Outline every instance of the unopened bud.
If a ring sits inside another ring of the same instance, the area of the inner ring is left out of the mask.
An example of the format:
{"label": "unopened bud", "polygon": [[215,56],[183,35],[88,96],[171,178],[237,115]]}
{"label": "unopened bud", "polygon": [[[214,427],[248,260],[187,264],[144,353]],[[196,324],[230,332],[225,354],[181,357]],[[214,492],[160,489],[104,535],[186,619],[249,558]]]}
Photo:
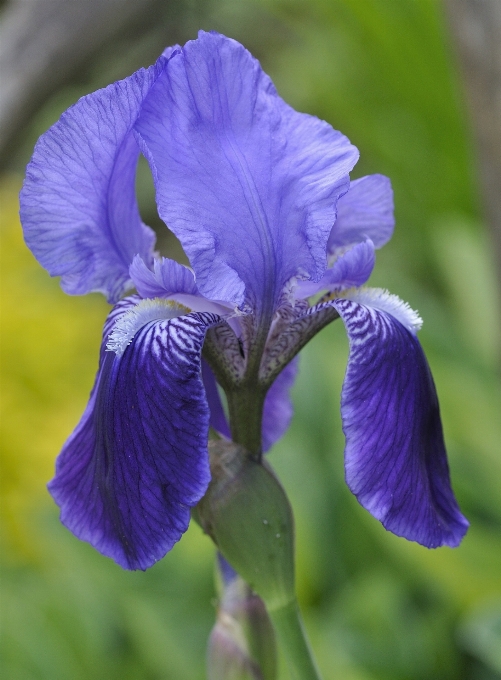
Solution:
{"label": "unopened bud", "polygon": [[208,680],[265,680],[255,661],[250,658],[240,639],[241,632],[233,620],[220,614],[209,638],[209,643],[207,663]]}
{"label": "unopened bud", "polygon": [[276,680],[277,659],[274,630],[262,601],[236,573],[221,558],[219,563],[222,568],[222,593],[217,615],[217,619],[209,640],[207,667],[208,667],[208,680]]}
{"label": "unopened bud", "polygon": [[197,506],[195,517],[202,527],[212,538],[222,554],[237,572],[264,601],[269,611],[277,609],[294,600],[294,533],[292,512],[285,492],[269,466],[265,463],[260,463],[249,457],[242,446],[219,440],[209,442],[212,479],[206,494]]}

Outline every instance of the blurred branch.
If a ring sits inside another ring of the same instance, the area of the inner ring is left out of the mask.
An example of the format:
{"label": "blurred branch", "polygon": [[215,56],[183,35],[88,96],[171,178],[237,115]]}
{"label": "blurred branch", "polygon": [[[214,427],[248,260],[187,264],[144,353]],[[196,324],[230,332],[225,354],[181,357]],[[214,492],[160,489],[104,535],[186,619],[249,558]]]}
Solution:
{"label": "blurred branch", "polygon": [[456,45],[464,79],[466,94],[469,105],[476,142],[478,159],[486,216],[491,235],[494,250],[499,286],[501,290],[501,0],[445,0],[446,8]]}
{"label": "blurred branch", "polygon": [[0,32],[0,164],[4,163],[23,128],[35,111],[62,85],[67,82],[82,68],[96,52],[119,34],[131,28],[142,30],[158,20],[158,12],[150,10],[165,4],[166,0],[64,0],[11,0],[3,10]]}

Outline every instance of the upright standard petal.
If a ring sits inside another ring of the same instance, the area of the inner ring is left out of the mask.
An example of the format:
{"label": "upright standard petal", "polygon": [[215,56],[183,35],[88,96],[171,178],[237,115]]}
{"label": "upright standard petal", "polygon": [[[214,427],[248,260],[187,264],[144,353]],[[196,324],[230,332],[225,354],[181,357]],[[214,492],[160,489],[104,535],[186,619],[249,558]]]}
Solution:
{"label": "upright standard petal", "polygon": [[358,152],[344,136],[316,118],[296,112],[283,102],[255,59],[237,42],[219,35],[201,32],[198,40],[190,42],[172,58],[147,97],[136,126],[142,149],[150,162],[156,187],[159,213],[180,240],[196,274],[197,286],[204,296],[239,306],[245,300],[259,313],[271,314],[276,306],[285,283],[300,273],[314,279],[320,278],[325,270],[327,240],[335,219],[337,199],[349,188],[348,174],[358,158]]}
{"label": "upright standard petal", "polygon": [[436,391],[426,359],[415,333],[419,317],[396,297],[379,290],[357,293],[353,299],[336,299],[333,303],[345,323],[349,337],[350,355],[342,393],[341,413],[346,440],[345,457],[347,483],[361,504],[395,534],[431,548],[443,545],[457,546],[467,530],[468,522],[461,514],[451,488]]}
{"label": "upright standard petal", "polygon": [[83,294],[94,291],[104,293],[110,302],[115,302],[130,285],[129,267],[135,254],[140,254],[149,264],[155,239],[154,232],[142,223],[135,198],[135,175],[139,149],[131,129],[138,115],[142,102],[167,60],[163,55],[153,67],[139,70],[129,77],[84,97],[68,110],[39,140],[28,168],[20,199],[22,221],[26,243],[43,266],[54,276],[62,276],[62,288],[69,294]]}
{"label": "upright standard petal", "polygon": [[[99,371],[89,403],[80,423],[65,445],[57,461],[55,478],[49,483],[49,490],[61,509],[61,520],[74,534],[127,569],[145,569],[165,555],[180,538],[189,525],[190,510],[204,494],[210,478],[207,448],[209,412],[201,375],[200,356],[206,330],[221,320],[218,316],[205,313],[184,314],[169,301],[141,301],[136,297],[121,302],[112,312],[105,328]],[[106,351],[106,343],[118,351]]]}
{"label": "upright standard petal", "polygon": [[375,174],[360,178],[351,182],[349,191],[339,200],[337,218],[328,240],[328,252],[334,254],[336,249],[371,239],[375,247],[379,248],[389,241],[393,233],[395,223],[394,216],[393,193],[390,180],[383,175]]}

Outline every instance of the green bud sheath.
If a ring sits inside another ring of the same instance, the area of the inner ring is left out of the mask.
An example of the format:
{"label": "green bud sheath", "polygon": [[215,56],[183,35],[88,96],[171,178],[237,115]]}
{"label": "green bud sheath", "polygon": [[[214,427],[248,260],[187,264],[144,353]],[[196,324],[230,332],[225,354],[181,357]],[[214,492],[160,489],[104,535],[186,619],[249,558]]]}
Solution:
{"label": "green bud sheath", "polygon": [[[286,656],[293,680],[321,680],[308,646],[294,592],[294,531],[292,511],[284,490],[266,462],[254,460],[243,446],[221,440],[211,440],[209,445],[212,479],[206,494],[194,510],[194,518],[211,537],[224,557],[233,568],[263,600]],[[236,680],[255,680],[249,673],[257,671],[249,666],[243,669],[248,675],[234,676]]]}
{"label": "green bud sheath", "polygon": [[197,506],[195,517],[206,533],[210,535],[225,558],[249,585],[264,601],[269,613],[295,601],[294,584],[294,531],[292,511],[284,490],[268,465],[251,459],[243,447],[230,442],[219,440],[209,442],[212,478],[207,493]]}

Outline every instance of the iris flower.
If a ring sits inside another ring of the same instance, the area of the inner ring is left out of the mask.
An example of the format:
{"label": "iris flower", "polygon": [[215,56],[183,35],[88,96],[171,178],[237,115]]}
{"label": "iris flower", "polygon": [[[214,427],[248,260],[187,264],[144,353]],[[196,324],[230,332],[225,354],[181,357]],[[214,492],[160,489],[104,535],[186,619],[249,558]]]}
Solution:
{"label": "iris flower", "polygon": [[[282,100],[256,60],[239,43],[218,34],[200,32],[198,39],[166,50],[154,65],[80,99],[38,140],[21,194],[21,214],[26,242],[39,261],[69,294],[103,293],[114,306],[105,322],[97,376],[85,413],[61,451],[49,489],[61,510],[61,520],[72,532],[127,569],[146,569],[173,547],[188,527],[191,509],[203,497],[210,480],[208,437],[210,428],[246,447],[257,459],[285,432],[293,412],[288,395],[296,374],[298,352],[324,325],[340,317],[346,326],[350,349],[341,402],[347,484],[362,505],[391,532],[430,547],[458,544],[468,528],[451,489],[436,392],[430,370],[416,334],[422,321],[406,304],[382,289],[363,288],[374,266],[375,251],[390,239],[394,226],[391,184],[385,176],[373,175],[349,181],[359,153],[344,135],[316,117],[296,112]],[[192,268],[155,254],[155,233],[141,222],[135,195],[136,164],[142,152],[152,171],[159,215],[180,241]],[[231,433],[220,400],[217,382],[227,395]]]}

